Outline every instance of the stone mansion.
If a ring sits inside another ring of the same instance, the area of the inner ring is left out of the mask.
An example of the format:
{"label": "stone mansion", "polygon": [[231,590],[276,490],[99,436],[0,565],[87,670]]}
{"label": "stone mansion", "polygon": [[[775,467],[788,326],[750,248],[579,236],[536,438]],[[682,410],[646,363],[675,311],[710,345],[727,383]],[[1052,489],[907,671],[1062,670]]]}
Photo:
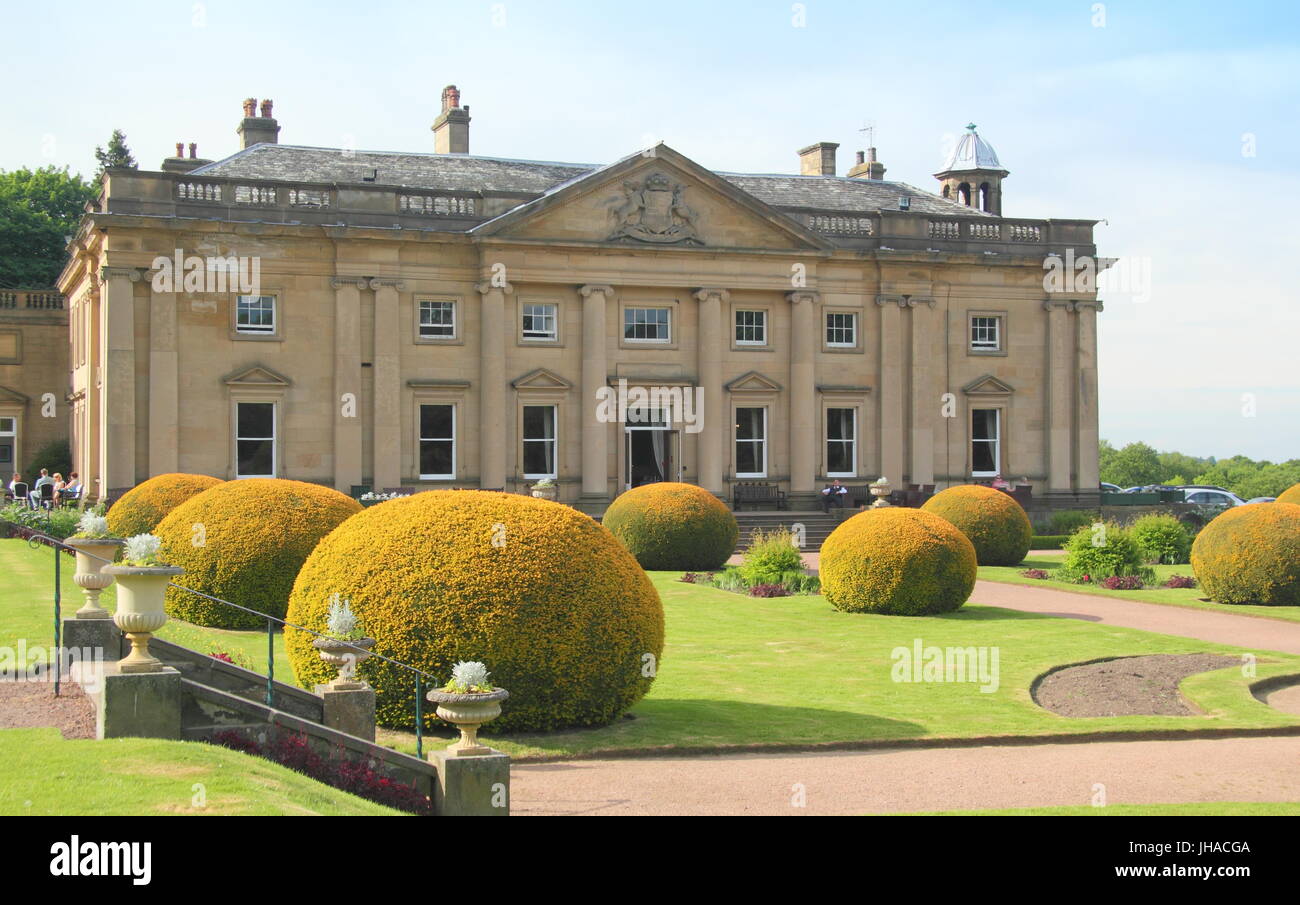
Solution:
{"label": "stone mansion", "polygon": [[[91,496],[113,495],[153,475],[181,470],[223,477],[277,476],[337,486],[518,489],[552,477],[563,501],[597,514],[623,489],[653,480],[687,480],[727,498],[736,481],[774,482],[801,508],[825,481],[948,484],[1001,475],[1032,480],[1036,494],[1086,496],[1099,488],[1095,288],[1048,293],[1043,276],[1048,258],[1095,259],[1091,220],[1012,219],[1002,216],[1004,167],[971,125],[937,173],[937,192],[887,180],[872,148],[839,176],[835,143],[819,142],[802,149],[798,175],[713,172],[663,143],[604,166],[474,156],[469,153],[469,110],[449,86],[433,129],[434,153],[372,152],[281,144],[271,102],[245,101],[240,151],[214,163],[178,152],[157,171],[112,168],[75,238],[58,286],[68,301],[73,456]],[[621,393],[635,402],[625,419],[602,401]]]}

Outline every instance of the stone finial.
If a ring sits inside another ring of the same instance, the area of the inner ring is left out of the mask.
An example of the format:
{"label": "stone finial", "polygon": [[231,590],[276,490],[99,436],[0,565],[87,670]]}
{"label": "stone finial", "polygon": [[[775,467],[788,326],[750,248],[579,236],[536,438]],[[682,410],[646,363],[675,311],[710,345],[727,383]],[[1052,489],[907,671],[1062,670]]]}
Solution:
{"label": "stone finial", "polygon": [[257,103],[257,99],[249,97],[243,101],[243,110],[245,118],[251,118],[255,116]]}
{"label": "stone finial", "polygon": [[442,91],[442,112],[445,113],[460,106],[460,93],[455,85],[449,85]]}
{"label": "stone finial", "polygon": [[261,117],[266,118],[272,118],[273,101],[269,99],[264,99],[261,104]]}

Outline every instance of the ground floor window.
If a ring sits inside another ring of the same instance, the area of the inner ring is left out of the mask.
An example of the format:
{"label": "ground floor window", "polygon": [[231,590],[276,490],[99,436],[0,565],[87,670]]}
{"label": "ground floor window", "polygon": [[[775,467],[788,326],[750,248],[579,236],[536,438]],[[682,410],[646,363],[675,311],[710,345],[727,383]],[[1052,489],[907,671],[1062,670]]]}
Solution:
{"label": "ground floor window", "polygon": [[972,414],[972,447],[971,451],[973,476],[993,476],[1000,473],[1001,413],[1000,409],[973,409]]}
{"label": "ground floor window", "polygon": [[[0,417],[0,472],[11,472],[16,469],[17,455],[17,419],[13,417]],[[7,485],[9,476],[5,474]]]}
{"label": "ground floor window", "polygon": [[257,477],[275,477],[276,445],[275,403],[251,402],[241,402],[237,404],[236,457],[236,476],[240,478]]}
{"label": "ground floor window", "polygon": [[454,479],[456,456],[456,427],[455,406],[450,404],[420,404],[419,464],[420,480]]}
{"label": "ground floor window", "polygon": [[856,475],[856,408],[827,408],[826,413],[826,475],[834,477],[852,477]]}
{"label": "ground floor window", "polygon": [[523,409],[523,452],[524,478],[529,479],[556,478],[557,473],[556,405],[525,405]]}
{"label": "ground floor window", "polygon": [[735,471],[737,477],[765,477],[767,472],[767,432],[766,407],[742,407],[736,409]]}

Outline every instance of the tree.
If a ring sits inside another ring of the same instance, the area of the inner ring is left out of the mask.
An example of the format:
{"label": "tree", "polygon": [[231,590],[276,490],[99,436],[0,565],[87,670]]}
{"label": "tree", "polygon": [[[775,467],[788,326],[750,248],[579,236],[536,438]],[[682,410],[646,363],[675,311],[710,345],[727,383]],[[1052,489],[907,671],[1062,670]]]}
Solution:
{"label": "tree", "polygon": [[1101,473],[1102,480],[1124,487],[1159,483],[1162,477],[1162,467],[1156,451],[1150,446],[1140,441],[1125,446],[1111,456],[1106,468]]}
{"label": "tree", "polygon": [[114,167],[137,168],[137,164],[126,143],[124,133],[119,129],[115,129],[112,134],[106,151],[97,146],[95,150],[95,155],[100,167],[97,177],[101,176],[106,168]]}
{"label": "tree", "polygon": [[66,260],[66,244],[76,231],[85,204],[97,197],[97,185],[69,173],[67,168],[57,169],[51,166],[33,170],[24,168],[10,172],[0,171],[0,288],[51,288]]}

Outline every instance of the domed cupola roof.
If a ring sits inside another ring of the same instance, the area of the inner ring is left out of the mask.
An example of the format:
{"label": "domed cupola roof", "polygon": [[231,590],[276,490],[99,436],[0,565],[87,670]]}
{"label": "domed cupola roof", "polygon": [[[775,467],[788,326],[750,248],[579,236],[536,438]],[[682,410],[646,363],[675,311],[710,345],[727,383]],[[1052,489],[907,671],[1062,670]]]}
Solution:
{"label": "domed cupola roof", "polygon": [[993,147],[977,134],[975,123],[967,125],[967,131],[961,137],[952,150],[937,176],[948,173],[968,171],[994,171],[1006,175],[1008,171],[1003,168]]}

